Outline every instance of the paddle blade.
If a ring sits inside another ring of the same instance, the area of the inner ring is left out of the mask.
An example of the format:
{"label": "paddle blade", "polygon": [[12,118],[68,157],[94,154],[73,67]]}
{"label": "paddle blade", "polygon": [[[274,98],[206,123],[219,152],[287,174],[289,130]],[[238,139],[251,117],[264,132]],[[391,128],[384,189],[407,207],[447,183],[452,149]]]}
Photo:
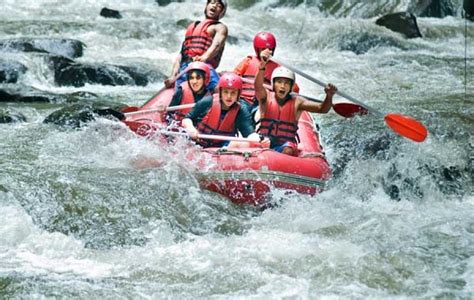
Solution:
{"label": "paddle blade", "polygon": [[357,115],[366,115],[369,111],[365,108],[357,104],[353,103],[343,102],[345,103],[337,103],[333,104],[333,108],[335,112],[344,117],[349,118],[353,117]]}
{"label": "paddle blade", "polygon": [[128,106],[124,108],[121,111],[122,113],[126,113],[138,111],[139,109],[139,107],[133,106]]}
{"label": "paddle blade", "polygon": [[413,118],[398,114],[387,114],[384,118],[386,123],[392,130],[401,135],[416,142],[422,142],[427,138],[428,132],[425,126]]}

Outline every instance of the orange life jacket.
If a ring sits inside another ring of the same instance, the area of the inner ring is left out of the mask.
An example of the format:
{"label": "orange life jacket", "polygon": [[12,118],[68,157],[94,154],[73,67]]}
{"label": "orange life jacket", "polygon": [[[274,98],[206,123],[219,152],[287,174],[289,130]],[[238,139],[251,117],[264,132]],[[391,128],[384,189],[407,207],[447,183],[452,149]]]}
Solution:
{"label": "orange life jacket", "polygon": [[260,121],[259,120],[260,125],[258,132],[263,135],[269,137],[273,144],[277,144],[278,145],[288,141],[293,142],[297,142],[297,137],[298,123],[296,119],[296,114],[295,107],[296,97],[294,96],[287,100],[285,102],[281,107],[276,99],[274,92],[267,92],[266,110],[262,115]]}
{"label": "orange life jacket", "polygon": [[[208,50],[212,43],[213,37],[208,34],[207,30],[210,25],[216,24],[220,23],[218,21],[211,19],[206,19],[203,21],[197,21],[189,25],[187,29],[181,51],[182,57],[182,62],[187,62],[192,61],[193,57],[202,55]],[[220,62],[223,51],[223,47],[221,51],[214,57],[205,63],[209,63],[212,67],[217,68]]]}
{"label": "orange life jacket", "polygon": [[[243,82],[243,86],[242,91],[240,96],[245,100],[251,104],[253,104],[255,95],[255,87],[254,83],[258,70],[259,72],[260,59],[255,56],[247,56],[248,63],[246,68],[242,75],[242,77],[251,81],[251,83]],[[274,69],[280,66],[272,61],[269,61],[267,64],[265,73],[264,77],[265,79],[265,83],[271,84],[271,75]]]}
{"label": "orange life jacket", "polygon": [[[213,95],[213,100],[212,105],[209,111],[206,115],[198,125],[197,128],[200,133],[207,134],[213,134],[229,136],[235,136],[236,134],[235,122],[236,122],[237,115],[240,109],[240,105],[238,102],[234,103],[226,114],[223,120],[220,119],[221,115],[221,103],[219,97],[221,96],[217,93]],[[222,141],[206,140],[200,143],[205,147],[221,146]]]}

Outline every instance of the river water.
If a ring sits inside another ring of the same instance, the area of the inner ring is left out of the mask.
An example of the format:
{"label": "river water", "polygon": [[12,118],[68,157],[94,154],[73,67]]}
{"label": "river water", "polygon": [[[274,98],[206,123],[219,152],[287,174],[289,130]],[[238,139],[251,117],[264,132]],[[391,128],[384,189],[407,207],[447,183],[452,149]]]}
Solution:
{"label": "river water", "polygon": [[[459,16],[443,18],[417,18],[423,38],[409,40],[373,23],[382,13],[406,10],[410,1],[379,1],[357,5],[344,0],[340,6],[330,6],[331,1],[308,1],[293,8],[266,0],[248,8],[250,1],[235,1],[224,20],[237,43],[227,44],[220,70],[232,69],[241,59],[252,52],[251,39],[257,31],[270,30],[278,37],[277,57],[323,81],[335,83],[339,89],[385,113],[396,112],[411,116],[427,125],[430,137],[423,143],[414,143],[394,134],[376,114],[346,120],[333,112],[317,117],[325,150],[335,174],[326,191],[314,198],[273,190],[273,197],[282,200],[279,206],[262,212],[230,204],[225,198],[199,189],[196,179],[180,158],[168,158],[167,149],[135,137],[115,122],[101,118],[80,129],[67,129],[41,122],[62,103],[40,104],[0,103],[0,107],[14,109],[27,116],[27,123],[0,124],[0,298],[224,298],[377,299],[381,298],[470,299],[474,298],[474,211],[473,183],[474,163],[474,76],[474,29]],[[98,1],[1,0],[0,39],[26,37],[75,38],[88,45],[80,62],[146,66],[168,74],[184,33],[177,20],[201,18],[204,1],[190,1],[159,7],[153,0]],[[20,88],[32,87],[55,94],[69,94],[81,91],[96,93],[100,98],[140,106],[162,86],[158,80],[144,87],[87,85],[81,88],[57,87],[43,57],[29,53],[1,53],[2,57],[22,62],[29,69],[16,86]],[[144,156],[168,160],[162,168],[142,170],[133,169],[133,161]],[[323,89],[303,79],[297,79],[303,93],[322,98]],[[120,10],[124,18],[118,20],[101,18],[98,13],[103,6]]]}

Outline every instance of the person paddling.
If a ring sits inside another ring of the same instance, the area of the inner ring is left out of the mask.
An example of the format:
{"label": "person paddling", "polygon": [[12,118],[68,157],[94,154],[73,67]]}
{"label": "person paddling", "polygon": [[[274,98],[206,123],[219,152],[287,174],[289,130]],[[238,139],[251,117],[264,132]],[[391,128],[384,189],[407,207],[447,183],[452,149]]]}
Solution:
{"label": "person paddling", "polygon": [[323,103],[318,103],[307,100],[299,96],[292,96],[290,93],[295,81],[295,74],[290,70],[284,67],[279,67],[274,70],[272,74],[271,81],[273,88],[273,92],[267,91],[264,87],[264,77],[269,57],[262,53],[258,72],[255,81],[255,88],[256,98],[259,104],[260,120],[258,121],[259,125],[257,132],[264,136],[269,138],[271,142],[270,148],[282,153],[295,156],[297,155],[297,137],[298,121],[302,112],[305,111],[316,113],[327,113],[331,109],[333,96],[337,92],[337,88],[332,84],[328,84],[325,88],[326,97]]}
{"label": "person paddling", "polygon": [[[209,89],[210,77],[210,69],[208,65],[202,62],[193,62],[188,65],[187,72],[187,80],[177,87],[169,106],[174,106],[197,103],[203,98],[212,94],[212,90]],[[169,124],[172,120],[181,121],[184,117],[192,108],[186,108],[172,112],[168,112],[166,118]]]}
{"label": "person paddling", "polygon": [[[268,57],[274,55],[276,47],[276,38],[271,32],[260,32],[255,35],[253,42],[255,53],[255,55],[249,55],[240,62],[234,70],[235,73],[241,76],[244,80],[242,91],[241,98],[245,100],[244,105],[247,105],[250,111],[253,111],[258,106],[258,102],[255,98],[255,94],[254,81],[259,69],[261,56]],[[272,71],[281,65],[269,60],[266,66],[266,69],[264,75],[265,84],[270,84]],[[297,93],[299,92],[299,88],[296,83],[293,86],[293,92]],[[249,82],[244,82],[246,78]]]}
{"label": "person paddling", "polygon": [[[254,127],[249,112],[240,105],[239,99],[242,87],[242,81],[240,77],[234,73],[223,73],[218,83],[218,93],[204,98],[196,104],[194,108],[186,115],[182,122],[182,125],[188,133],[192,139],[197,139],[199,133],[206,134],[213,134],[229,136],[236,136],[239,131],[243,137],[247,137],[254,142],[253,146],[260,144],[260,136],[254,132]],[[221,147],[226,146],[233,147],[236,142],[232,142],[208,140],[202,140],[197,142],[204,147]],[[262,146],[268,146],[269,141],[262,141]]]}
{"label": "person paddling", "polygon": [[[190,62],[197,61],[207,63],[211,68],[210,88],[214,89],[218,82],[219,76],[215,70],[219,65],[223,53],[228,31],[227,27],[219,21],[225,15],[228,5],[227,0],[208,0],[205,9],[205,19],[202,21],[196,21],[190,24],[187,29],[180,53],[174,63],[171,76],[164,82],[166,87],[171,88],[173,85],[173,79],[176,75],[187,67]],[[185,75],[176,81],[176,87],[186,80]]]}

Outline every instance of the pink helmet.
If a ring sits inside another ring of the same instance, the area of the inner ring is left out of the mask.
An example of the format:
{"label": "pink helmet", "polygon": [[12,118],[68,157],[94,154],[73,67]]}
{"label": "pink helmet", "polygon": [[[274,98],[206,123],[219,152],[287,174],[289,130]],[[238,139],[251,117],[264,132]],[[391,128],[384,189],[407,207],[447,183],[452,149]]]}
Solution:
{"label": "pink helmet", "polygon": [[187,73],[188,73],[193,70],[199,70],[203,72],[204,72],[205,76],[204,81],[205,86],[207,86],[209,84],[210,80],[210,68],[206,63],[202,62],[192,62],[188,65],[187,69]]}
{"label": "pink helmet", "polygon": [[225,72],[220,78],[218,84],[219,89],[225,88],[234,89],[238,89],[240,93],[243,83],[241,77],[236,74],[232,72]]}
{"label": "pink helmet", "polygon": [[259,32],[254,38],[253,44],[257,56],[259,57],[259,52],[264,49],[268,48],[274,51],[276,47],[276,41],[275,37],[272,33],[268,32]]}

